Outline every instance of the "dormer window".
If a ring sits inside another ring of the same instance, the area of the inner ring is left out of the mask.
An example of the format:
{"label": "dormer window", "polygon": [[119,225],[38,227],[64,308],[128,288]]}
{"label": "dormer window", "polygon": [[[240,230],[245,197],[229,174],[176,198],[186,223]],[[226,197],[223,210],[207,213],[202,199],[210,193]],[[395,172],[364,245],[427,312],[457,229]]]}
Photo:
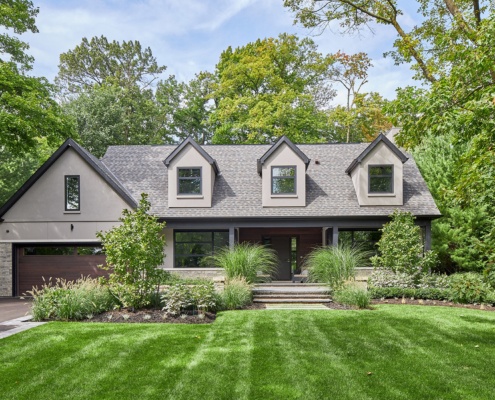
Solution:
{"label": "dormer window", "polygon": [[65,175],[65,211],[80,211],[80,175]]}
{"label": "dormer window", "polygon": [[202,173],[201,167],[196,167],[194,168],[178,168],[178,195],[202,195]]}
{"label": "dormer window", "polygon": [[296,166],[272,166],[272,194],[276,195],[281,194],[296,194]]}
{"label": "dormer window", "polygon": [[393,184],[393,165],[369,165],[369,193],[393,193],[394,189]]}

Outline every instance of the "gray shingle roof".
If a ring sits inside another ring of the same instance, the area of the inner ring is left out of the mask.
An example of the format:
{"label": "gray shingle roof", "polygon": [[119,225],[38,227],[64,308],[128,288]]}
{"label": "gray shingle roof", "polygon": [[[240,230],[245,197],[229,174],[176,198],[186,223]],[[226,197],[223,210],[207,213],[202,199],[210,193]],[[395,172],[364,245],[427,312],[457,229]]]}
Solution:
{"label": "gray shingle roof", "polygon": [[154,215],[165,218],[203,218],[220,217],[224,218],[267,217],[346,217],[388,216],[397,208],[411,212],[417,216],[439,216],[440,214],[428,189],[413,159],[409,155],[409,159],[404,165],[404,206],[359,206],[351,177],[344,172],[349,164],[364,151],[368,144],[361,144],[330,144],[298,145],[301,151],[312,160],[307,170],[306,207],[262,207],[261,178],[257,172],[257,160],[270,149],[270,145],[208,145],[204,147],[207,152],[217,162],[221,172],[216,178],[211,208],[168,208],[168,173],[163,161],[173,152],[176,146],[110,146],[102,161],[107,167],[136,199],[144,192],[148,193]]}

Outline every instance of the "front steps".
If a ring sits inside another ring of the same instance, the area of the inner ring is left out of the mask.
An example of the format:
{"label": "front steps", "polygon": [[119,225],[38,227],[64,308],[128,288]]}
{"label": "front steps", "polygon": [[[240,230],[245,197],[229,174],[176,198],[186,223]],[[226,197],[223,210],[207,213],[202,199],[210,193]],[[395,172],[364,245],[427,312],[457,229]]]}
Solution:
{"label": "front steps", "polygon": [[290,305],[299,304],[323,304],[331,302],[329,290],[327,286],[318,284],[297,283],[287,282],[272,282],[272,283],[256,284],[253,289],[253,302],[257,303],[272,304],[286,304]]}

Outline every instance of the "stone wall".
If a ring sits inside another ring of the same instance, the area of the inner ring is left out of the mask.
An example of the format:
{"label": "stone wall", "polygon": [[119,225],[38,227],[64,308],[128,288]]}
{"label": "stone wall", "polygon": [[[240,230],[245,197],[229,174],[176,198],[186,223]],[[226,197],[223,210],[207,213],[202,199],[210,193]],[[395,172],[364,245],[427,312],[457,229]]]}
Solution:
{"label": "stone wall", "polygon": [[12,243],[0,243],[0,297],[6,297],[4,296],[12,297]]}
{"label": "stone wall", "polygon": [[203,268],[199,269],[193,268],[164,268],[164,270],[171,273],[175,273],[179,275],[184,278],[204,278],[208,279],[219,278],[224,276],[224,270],[217,268]]}

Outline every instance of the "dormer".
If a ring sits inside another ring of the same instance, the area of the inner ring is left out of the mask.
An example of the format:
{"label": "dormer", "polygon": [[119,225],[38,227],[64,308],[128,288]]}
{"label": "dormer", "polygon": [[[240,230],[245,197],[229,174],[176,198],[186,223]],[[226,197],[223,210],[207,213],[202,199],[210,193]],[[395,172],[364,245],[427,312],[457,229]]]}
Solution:
{"label": "dormer", "polygon": [[168,170],[168,207],[209,208],[212,204],[212,197],[215,178],[219,171],[216,161],[200,146],[189,136],[163,161]]}
{"label": "dormer", "polygon": [[345,172],[351,176],[358,200],[360,206],[377,205],[383,205],[387,206],[396,205],[403,205],[403,164],[409,159],[385,136],[380,134],[350,165]]}
{"label": "dormer", "polygon": [[310,159],[295,145],[285,136],[282,136],[258,161],[258,172],[262,178],[262,203],[263,207],[302,207],[306,206],[306,172]]}

